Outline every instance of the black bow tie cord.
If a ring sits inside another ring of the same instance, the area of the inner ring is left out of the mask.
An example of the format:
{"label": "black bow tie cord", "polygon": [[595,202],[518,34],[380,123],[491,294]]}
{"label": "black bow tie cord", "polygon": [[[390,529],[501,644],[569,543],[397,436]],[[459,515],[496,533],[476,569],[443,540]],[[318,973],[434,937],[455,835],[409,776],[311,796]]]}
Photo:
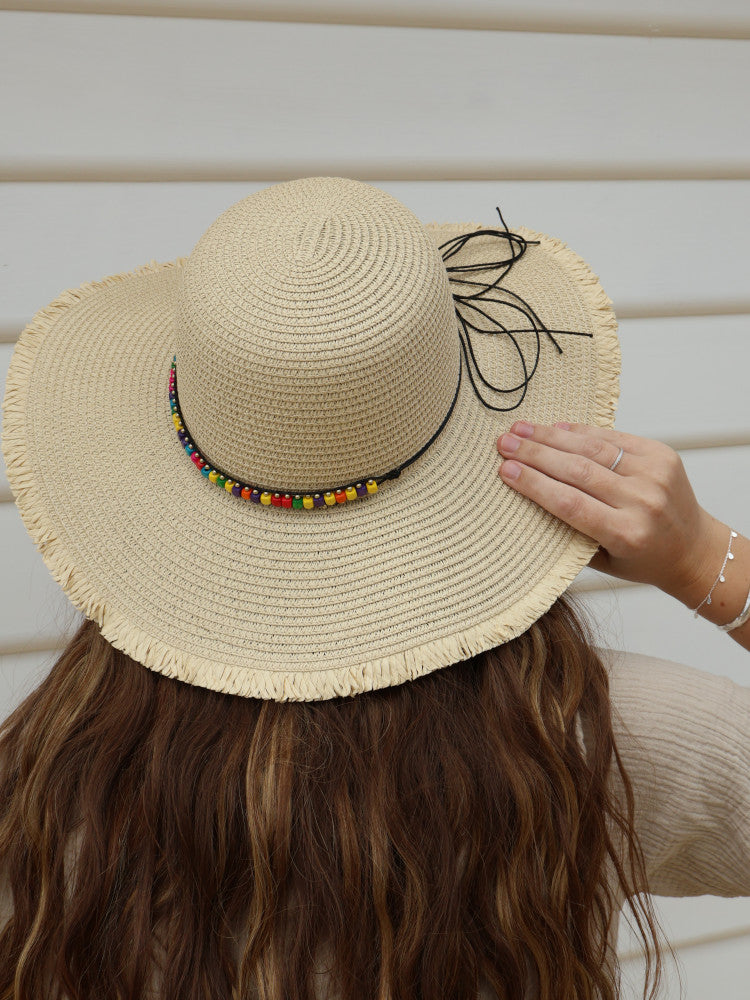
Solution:
{"label": "black bow tie cord", "polygon": [[[499,208],[495,207],[504,228],[478,230],[455,237],[440,245],[450,284],[476,290],[452,291],[462,350],[457,388],[447,414],[433,435],[421,449],[396,468],[376,478],[336,488],[326,487],[303,494],[239,482],[213,464],[197,446],[187,430],[179,408],[176,373],[176,354],[172,361],[169,380],[170,407],[181,445],[205,478],[233,495],[258,504],[289,509],[310,509],[343,503],[376,493],[380,483],[399,477],[402,471],[423,454],[443,430],[454,408],[460,389],[464,360],[474,393],[486,408],[506,413],[520,406],[538,366],[543,333],[560,354],[564,353],[554,335],[566,335],[590,337],[594,334],[577,331],[548,329],[534,310],[519,294],[499,285],[530,246],[538,243],[508,230]],[[508,337],[518,357],[523,375],[518,384],[507,387],[495,385],[484,378],[475,355],[470,331],[485,335],[502,335]],[[469,240],[488,236],[496,240],[501,259],[467,264],[448,264],[449,260],[460,254]],[[521,315],[525,321],[521,326],[510,328],[481,308],[478,302],[499,305]],[[493,405],[482,396],[474,377],[472,362],[481,383],[495,392],[503,394],[519,394],[515,401],[506,405]],[[532,333],[533,361],[529,367],[520,339],[523,334],[526,341]],[[488,271],[497,273],[492,281],[471,280],[460,275]],[[476,314],[483,318],[487,325],[477,326],[469,318],[477,319]]]}

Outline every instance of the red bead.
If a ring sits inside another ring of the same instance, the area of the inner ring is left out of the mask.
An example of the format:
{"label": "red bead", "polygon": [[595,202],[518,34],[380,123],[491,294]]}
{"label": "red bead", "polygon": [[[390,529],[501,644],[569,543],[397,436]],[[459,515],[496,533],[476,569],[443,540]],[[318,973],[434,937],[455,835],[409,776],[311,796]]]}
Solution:
{"label": "red bead", "polygon": [[338,503],[346,503],[346,495],[345,490],[341,489],[339,490],[335,490],[334,493],[335,498]]}
{"label": "red bead", "polygon": [[282,498],[280,494],[274,493],[271,498],[271,504],[278,507],[282,505]]}
{"label": "red bead", "polygon": [[289,494],[287,494],[282,497],[282,506],[285,508],[292,508],[292,496]]}

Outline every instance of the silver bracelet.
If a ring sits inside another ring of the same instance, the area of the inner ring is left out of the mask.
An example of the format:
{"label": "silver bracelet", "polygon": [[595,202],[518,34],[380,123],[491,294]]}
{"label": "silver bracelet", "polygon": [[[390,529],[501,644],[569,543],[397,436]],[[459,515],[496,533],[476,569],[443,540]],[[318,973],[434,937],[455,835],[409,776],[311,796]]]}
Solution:
{"label": "silver bracelet", "polygon": [[721,631],[728,632],[744,624],[750,617],[750,592],[749,590],[744,607],[738,616],[731,622],[725,625],[719,625],[717,626]]}
{"label": "silver bracelet", "polygon": [[694,610],[694,617],[698,617],[698,612],[703,605],[712,603],[711,596],[717,585],[721,582],[725,582],[724,571],[728,560],[734,560],[734,555],[731,551],[732,543],[733,539],[737,537],[737,532],[730,528],[730,535],[728,548],[720,571],[715,582],[702,602]]}

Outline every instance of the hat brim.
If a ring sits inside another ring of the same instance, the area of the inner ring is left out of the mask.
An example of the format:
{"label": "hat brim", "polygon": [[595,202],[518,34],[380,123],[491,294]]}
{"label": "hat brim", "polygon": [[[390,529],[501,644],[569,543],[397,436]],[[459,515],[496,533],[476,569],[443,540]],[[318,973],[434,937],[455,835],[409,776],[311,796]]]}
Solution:
{"label": "hat brim", "polygon": [[[544,423],[564,420],[612,427],[619,388],[620,354],[612,305],[587,263],[557,239],[520,227],[514,231],[538,243],[517,263],[505,284],[530,302],[549,328],[587,331],[594,336],[565,338],[562,353],[542,347],[538,369],[520,407],[503,413],[486,408],[476,397],[465,371],[454,410],[439,437],[402,475],[363,500],[308,511],[261,507],[218,489],[201,475],[179,444],[168,404],[168,371],[176,348],[172,309],[183,260],[148,265],[67,291],[38,313],[20,335],[7,377],[2,444],[9,482],[23,520],[52,575],[78,609],[97,621],[106,640],[155,672],[217,691],[276,700],[320,700],[398,684],[473,655],[521,634],[546,611],[593,556],[598,545],[504,484],[497,474],[496,438],[518,418]],[[424,225],[436,244],[481,227],[479,223]],[[490,372],[506,363],[500,336],[476,346]]]}

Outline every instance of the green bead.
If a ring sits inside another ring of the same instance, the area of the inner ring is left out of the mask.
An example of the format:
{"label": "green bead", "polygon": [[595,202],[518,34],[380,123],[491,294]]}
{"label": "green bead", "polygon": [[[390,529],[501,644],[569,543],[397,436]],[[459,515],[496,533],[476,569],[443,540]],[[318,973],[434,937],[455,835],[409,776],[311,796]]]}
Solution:
{"label": "green bead", "polygon": [[292,502],[292,507],[298,509],[303,507],[303,501],[302,496],[294,496]]}
{"label": "green bead", "polygon": [[216,484],[221,488],[225,488],[226,481],[226,477],[221,475],[217,477]]}

